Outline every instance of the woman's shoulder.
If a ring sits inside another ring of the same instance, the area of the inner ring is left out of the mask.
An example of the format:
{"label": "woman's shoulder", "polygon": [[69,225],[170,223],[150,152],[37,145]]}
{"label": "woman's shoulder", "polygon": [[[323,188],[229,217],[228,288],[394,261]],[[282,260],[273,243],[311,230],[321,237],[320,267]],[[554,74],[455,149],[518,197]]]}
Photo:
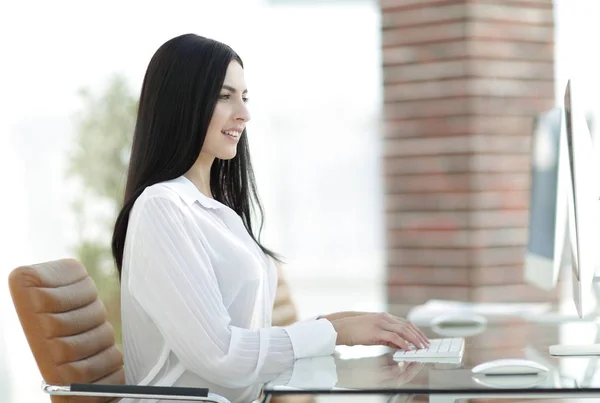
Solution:
{"label": "woman's shoulder", "polygon": [[172,185],[172,181],[163,181],[146,187],[140,196],[140,198],[147,200],[154,198],[168,199],[175,202],[181,201],[182,197],[181,196]]}
{"label": "woman's shoulder", "polygon": [[132,213],[138,212],[144,210],[163,210],[167,209],[184,211],[186,207],[186,204],[183,198],[171,184],[171,180],[147,186],[135,202],[132,209]]}

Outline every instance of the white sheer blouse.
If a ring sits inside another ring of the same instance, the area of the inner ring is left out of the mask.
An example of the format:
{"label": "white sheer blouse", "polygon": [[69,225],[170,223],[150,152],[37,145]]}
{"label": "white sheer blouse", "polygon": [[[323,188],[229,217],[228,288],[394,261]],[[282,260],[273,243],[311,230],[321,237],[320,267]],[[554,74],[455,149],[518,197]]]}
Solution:
{"label": "white sheer blouse", "polygon": [[206,387],[234,402],[249,402],[257,397],[262,383],[292,366],[295,359],[333,354],[337,335],[331,323],[324,319],[299,322],[287,327],[270,327],[277,281],[276,268],[272,260],[264,254],[251,238],[238,215],[228,207],[205,196],[184,176],[173,180],[148,187],[136,201],[130,215],[124,253],[121,287],[123,347],[127,382],[133,384]]}

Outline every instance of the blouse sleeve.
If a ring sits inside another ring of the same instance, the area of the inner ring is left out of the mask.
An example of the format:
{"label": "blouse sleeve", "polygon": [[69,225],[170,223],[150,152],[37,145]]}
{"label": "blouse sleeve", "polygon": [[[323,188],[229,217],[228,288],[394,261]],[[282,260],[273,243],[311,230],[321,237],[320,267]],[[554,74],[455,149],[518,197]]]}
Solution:
{"label": "blouse sleeve", "polygon": [[331,323],[326,319],[298,322],[286,327],[274,327],[251,330],[232,326],[230,317],[224,305],[218,282],[199,230],[174,201],[164,196],[147,196],[142,194],[136,203],[141,203],[132,212],[127,236],[128,249],[129,289],[132,296],[156,324],[169,347],[187,370],[194,372],[211,382],[227,387],[244,387],[254,384],[290,367],[295,359],[333,354],[337,335]]}

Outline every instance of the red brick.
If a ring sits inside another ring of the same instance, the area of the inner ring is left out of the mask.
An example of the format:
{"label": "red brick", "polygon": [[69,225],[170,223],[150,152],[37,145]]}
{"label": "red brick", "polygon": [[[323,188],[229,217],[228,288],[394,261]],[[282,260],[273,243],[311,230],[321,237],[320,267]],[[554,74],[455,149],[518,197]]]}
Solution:
{"label": "red brick", "polygon": [[488,228],[471,231],[469,246],[476,248],[482,248],[504,246],[521,246],[527,243],[528,232],[526,228],[510,228],[505,227],[501,228]]}
{"label": "red brick", "polygon": [[505,1],[498,1],[496,4],[488,2],[471,2],[465,10],[469,19],[476,20],[496,21],[511,22],[542,25],[554,25],[554,17],[552,8],[548,8],[532,7],[533,8],[520,7],[516,8]]}
{"label": "red brick", "polygon": [[473,173],[470,177],[470,189],[477,192],[502,191],[526,190],[529,188],[530,180],[530,173]]}
{"label": "red brick", "polygon": [[409,83],[391,84],[387,86],[384,98],[385,102],[397,102],[430,99],[435,99],[453,97],[463,97],[469,95],[469,90],[466,79],[451,79],[453,80],[433,81],[426,81]]}
{"label": "red brick", "polygon": [[406,9],[419,8],[425,8],[429,9],[434,8],[448,4],[459,3],[464,3],[465,0],[379,0],[379,5],[383,12],[387,12],[390,10]]}
{"label": "red brick", "polygon": [[470,138],[470,151],[476,153],[485,154],[518,155],[531,155],[531,136],[500,136],[478,135],[472,135]]}
{"label": "red brick", "polygon": [[435,155],[433,156],[406,156],[402,158],[384,158],[384,173],[387,175],[426,174],[461,173],[470,173],[471,163],[469,155]]}
{"label": "red brick", "polygon": [[493,135],[509,136],[514,135],[522,135],[529,136],[533,133],[534,117],[533,115],[523,116],[503,116],[472,116],[470,120],[470,127],[468,132],[472,134]]}
{"label": "red brick", "polygon": [[[388,231],[388,247],[392,249],[400,247],[429,248],[441,248],[445,247],[452,248],[470,248],[488,251],[481,248],[518,247],[522,248],[527,242],[527,228],[485,228],[487,229],[472,230],[466,229],[451,231],[423,230],[424,231],[392,230]],[[486,264],[481,260],[476,267],[488,267],[502,264],[505,266],[510,263],[489,263],[486,259]],[[495,259],[495,254],[484,256],[487,260]],[[522,263],[520,259],[515,262],[509,264],[516,264],[520,267]]]}
{"label": "red brick", "polygon": [[471,197],[470,201],[472,210],[487,210],[492,209],[501,210],[527,209],[529,205],[529,189],[527,188],[518,190],[500,190],[476,192],[471,193]]}
{"label": "red brick", "polygon": [[467,211],[470,206],[470,193],[446,193],[424,194],[413,194],[389,195],[386,198],[386,211],[391,212],[420,212],[451,211]]}
{"label": "red brick", "polygon": [[524,277],[522,264],[515,264],[513,265],[494,266],[482,267],[476,267],[470,270],[470,278],[472,282],[472,285],[481,286],[507,285],[522,283]]}
{"label": "red brick", "polygon": [[502,41],[529,42],[540,43],[544,44],[553,42],[554,38],[554,27],[545,25],[532,25],[505,23],[501,22],[481,21],[466,22],[466,28],[469,33],[470,38],[480,40],[482,39]]}
{"label": "red brick", "polygon": [[384,118],[388,120],[398,120],[424,118],[431,118],[450,117],[465,116],[469,115],[470,111],[467,97],[458,97],[449,99],[413,101],[402,103],[389,103],[384,105]]}
{"label": "red brick", "polygon": [[384,98],[386,102],[398,102],[455,97],[475,96],[492,97],[547,97],[554,94],[554,81],[543,81],[490,78],[458,78],[454,79],[431,81],[423,81],[407,83],[399,83],[387,85]]}
{"label": "red brick", "polygon": [[393,286],[398,285],[402,286],[413,285],[442,285],[465,286],[470,285],[470,269],[466,267],[434,267],[394,266],[390,268],[387,280],[387,284]]}
{"label": "red brick", "polygon": [[453,22],[449,23],[441,24],[430,26],[419,26],[402,28],[388,29],[382,32],[381,42],[383,47],[390,47],[404,45],[415,45],[423,43],[440,42],[464,41],[467,34],[467,23],[461,22]]}
{"label": "red brick", "polygon": [[468,153],[471,149],[471,138],[468,136],[447,136],[445,137],[435,138],[431,137],[423,138],[386,139],[383,145],[383,155],[389,157],[437,155],[442,154],[461,154]]}
{"label": "red brick", "polygon": [[531,80],[509,79],[494,77],[487,78],[472,78],[468,81],[467,90],[467,95],[478,96],[509,97],[520,97],[527,98],[532,97],[537,98],[541,97],[546,98],[554,96],[554,80]]}
{"label": "red brick", "polygon": [[469,97],[469,111],[474,114],[504,116],[514,116],[533,117],[541,112],[549,109],[554,106],[554,100],[547,97],[532,98],[514,97],[496,97],[490,96],[486,97],[482,96],[475,97]]}
{"label": "red brick", "polygon": [[470,264],[470,251],[466,249],[452,248],[436,249],[438,248],[425,248],[421,249],[413,248],[408,248],[400,249],[396,248],[389,251],[388,262],[391,266],[421,266],[444,267],[468,267]]}
{"label": "red brick", "polygon": [[421,212],[399,213],[388,213],[386,222],[389,230],[400,230],[411,231],[415,236],[419,235],[421,231],[431,230],[438,231],[454,231],[469,228],[469,212],[448,212],[438,211],[436,212]]}
{"label": "red brick", "polygon": [[514,154],[510,155],[502,154],[498,155],[494,154],[481,154],[475,153],[469,157],[469,165],[471,172],[480,173],[495,173],[499,172],[510,173],[529,173],[531,168],[530,164],[531,158],[529,154],[516,155]]}
{"label": "red brick", "polygon": [[422,119],[410,119],[399,121],[388,121],[384,122],[384,138],[421,137],[434,137],[460,135],[464,135],[469,133],[469,127],[471,124],[471,119],[467,116],[458,116],[454,117]]}
{"label": "red brick", "polygon": [[[449,4],[466,4],[471,8],[476,4],[482,4],[481,0],[477,3],[469,0],[379,0],[379,6],[384,13],[390,13],[399,10],[407,11],[412,9],[425,8],[430,10],[440,8]],[[552,10],[553,0],[485,0],[484,4],[501,5],[513,7],[515,13],[523,12],[523,10],[538,9]]]}
{"label": "red brick", "polygon": [[548,98],[495,97],[491,96],[473,96],[471,97],[455,97],[443,99],[412,100],[408,102],[389,102],[384,105],[384,118],[388,120],[398,120],[422,118],[433,118],[475,115],[528,117],[532,118],[539,113],[553,107],[555,101]]}
{"label": "red brick", "polygon": [[[440,193],[452,193],[472,191],[477,193],[482,192],[493,192],[506,191],[510,192],[527,190],[530,182],[530,174],[501,173],[469,174],[434,174],[406,175],[386,176],[385,181],[386,189],[390,194],[394,195],[403,193],[408,194],[417,193],[435,197]],[[478,201],[478,196],[474,196],[474,200]]]}
{"label": "red brick", "polygon": [[406,9],[394,12],[387,12],[382,15],[381,23],[382,29],[397,27],[410,26],[420,24],[429,24],[455,20],[467,17],[467,5],[463,2],[454,4],[452,3],[439,5],[434,8],[422,8]]}
{"label": "red brick", "polygon": [[554,64],[550,61],[534,61],[512,60],[493,60],[480,58],[470,58],[466,64],[465,72],[469,77],[488,77],[498,79],[514,79],[522,81],[529,80],[544,80],[553,82],[554,78]]}
{"label": "red brick", "polygon": [[470,38],[468,44],[467,52],[469,57],[476,59],[489,58],[493,59],[506,60],[535,61],[543,61],[552,62],[554,57],[554,46],[553,42],[541,43],[515,42],[507,41],[498,41],[482,40],[475,38]]}
{"label": "red brick", "polygon": [[[467,230],[445,231],[427,230],[417,231],[390,230],[387,234],[387,246],[391,249],[402,247],[427,248],[445,247],[450,248],[466,248],[471,246],[471,231]],[[394,267],[390,267],[390,272],[394,271]]]}
{"label": "red brick", "polygon": [[499,135],[503,136],[512,135],[521,135],[530,136],[533,130],[534,120],[532,116],[465,116],[454,116],[434,118],[419,118],[396,121],[387,120],[384,124],[384,137],[389,138],[420,137],[434,137],[460,135],[474,134],[489,135]]}
{"label": "red brick", "polygon": [[513,246],[500,246],[492,245],[493,247],[475,249],[472,253],[472,262],[477,267],[483,267],[503,265],[519,265],[523,263],[523,258],[525,253],[525,249],[523,245]]}
{"label": "red brick", "polygon": [[422,231],[455,231],[469,228],[469,212],[453,211],[450,212],[440,211],[434,212],[421,212],[399,213],[388,213],[386,221],[389,230],[398,230],[409,231],[416,236],[420,235]]}
{"label": "red brick", "polygon": [[385,178],[386,189],[390,194],[407,193],[430,193],[434,198],[438,193],[445,192],[463,192],[471,190],[469,174],[440,174],[438,175],[432,174],[430,175],[415,175],[389,176]]}
{"label": "red brick", "polygon": [[[481,248],[515,247],[521,247],[527,243],[527,228],[486,228],[477,230],[463,229],[443,231],[435,230],[422,230],[418,231],[404,230],[389,230],[387,233],[387,246],[391,249],[413,247],[417,249],[426,248],[469,248],[487,250]],[[485,267],[496,266],[501,264],[506,266],[506,263],[498,263],[494,264],[488,263],[484,265],[481,263],[473,268],[474,271],[479,267]],[[520,267],[522,263],[520,260],[515,263]],[[486,255],[486,259],[491,258]]]}
{"label": "red brick", "polygon": [[421,63],[429,63],[437,61],[453,61],[465,58],[469,55],[468,50],[467,42],[463,41],[456,41],[451,42],[424,44],[400,46],[386,48],[383,54],[383,66],[396,65],[401,65]]}
{"label": "red brick", "polygon": [[490,210],[484,211],[474,211],[469,214],[469,228],[475,229],[496,228],[525,228],[528,224],[528,212],[520,210],[500,210],[496,211]]}
{"label": "red brick", "polygon": [[384,67],[383,74],[385,84],[389,84],[399,82],[409,82],[431,80],[439,80],[444,79],[465,77],[468,72],[468,60],[453,60],[435,61],[390,66]]}

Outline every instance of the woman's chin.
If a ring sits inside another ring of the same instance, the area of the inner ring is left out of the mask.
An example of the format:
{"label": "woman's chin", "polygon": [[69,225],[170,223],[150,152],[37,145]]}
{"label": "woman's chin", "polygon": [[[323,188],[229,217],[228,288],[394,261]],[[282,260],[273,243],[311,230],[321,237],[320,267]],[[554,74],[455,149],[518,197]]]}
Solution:
{"label": "woman's chin", "polygon": [[217,158],[221,160],[230,160],[234,158],[237,154],[237,150],[235,149],[236,150],[222,152]]}

